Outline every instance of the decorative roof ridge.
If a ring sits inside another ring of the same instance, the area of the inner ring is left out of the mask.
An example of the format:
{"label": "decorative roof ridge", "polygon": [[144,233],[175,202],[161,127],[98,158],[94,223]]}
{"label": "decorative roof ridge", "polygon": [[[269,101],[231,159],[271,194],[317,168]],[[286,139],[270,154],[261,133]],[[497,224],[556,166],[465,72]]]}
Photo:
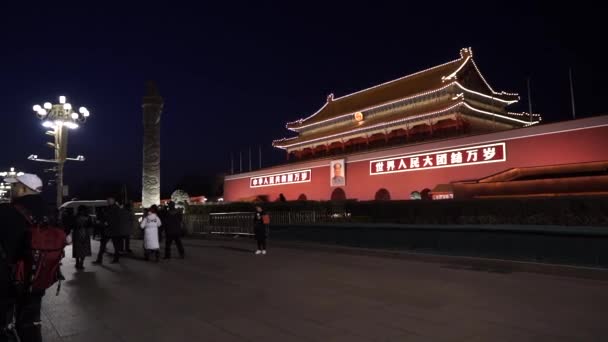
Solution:
{"label": "decorative roof ridge", "polygon": [[447,80],[456,79],[457,81],[457,75],[463,68],[467,63],[468,61],[472,59],[473,56],[471,48],[464,48],[460,50],[461,58],[461,59],[464,58],[464,62],[462,63],[458,69],[457,69],[451,74],[447,76],[443,76],[442,78],[442,82],[449,81]]}
{"label": "decorative roof ridge", "polygon": [[[459,85],[463,90],[470,91],[466,88],[464,88],[457,83],[459,82],[452,82],[450,83],[438,88],[406,97],[402,98],[392,101],[376,105],[359,110],[358,112],[362,112],[375,109],[384,106],[390,105],[398,102],[405,101],[428,95],[448,88],[454,85]],[[322,123],[338,120],[345,117],[350,116],[356,113],[348,113],[342,115],[330,118],[314,123],[299,127],[297,127],[297,130],[287,127],[287,129],[295,132],[299,132],[298,130],[302,129],[310,126],[324,124]],[[324,108],[322,108],[318,111],[320,111]]]}
{"label": "decorative roof ridge", "polygon": [[[429,116],[448,111],[463,105],[467,105],[464,100],[461,100],[456,103],[448,107],[435,111],[416,115],[390,121],[377,123],[373,125],[360,128],[345,132],[338,133],[331,135],[313,139],[302,143],[308,143],[312,142],[326,139],[334,136],[345,135],[351,134],[359,131],[372,129],[385,126],[389,126],[396,123],[408,121],[418,119],[422,117]],[[292,138],[285,138],[273,141],[273,142],[282,142],[293,139],[298,137],[294,137]],[[274,147],[283,148],[278,146]]]}
{"label": "decorative roof ridge", "polygon": [[[457,81],[454,81],[447,84],[442,87],[420,93],[407,97],[402,98],[392,101],[369,107],[359,110],[359,112],[362,112],[375,109],[384,106],[393,104],[398,102],[405,101],[428,95],[448,88],[453,85],[455,85],[465,92],[488,98],[492,98],[492,97],[465,87]],[[340,120],[339,119],[353,115],[355,113],[348,113],[342,115],[326,119],[322,121],[299,127],[295,129],[287,127],[286,128],[292,131],[297,132],[301,129],[312,126],[320,125],[327,122]],[[519,101],[515,100],[505,100],[498,98],[493,98],[494,101],[502,102],[508,105]],[[319,110],[320,112],[327,104],[327,103]]]}
{"label": "decorative roof ridge", "polygon": [[[472,50],[469,48],[464,48],[460,50],[460,58],[438,65],[410,74],[379,84],[336,98],[334,98],[334,94],[329,94],[326,103],[318,110],[314,113],[305,118],[303,118],[287,123],[287,125],[300,123],[310,119],[319,113],[326,106],[330,103],[338,101],[366,91],[390,84],[396,82],[421,74],[432,70],[437,69],[456,62],[464,61],[463,66],[469,58],[472,57]],[[462,66],[458,69],[462,68]]]}
{"label": "decorative roof ridge", "polygon": [[403,80],[429,71],[443,67],[447,65],[461,61],[463,58],[461,54],[461,58],[456,59],[445,63],[410,74],[396,79],[392,80],[364,89],[333,99],[333,101],[338,101],[369,90],[383,86]]}

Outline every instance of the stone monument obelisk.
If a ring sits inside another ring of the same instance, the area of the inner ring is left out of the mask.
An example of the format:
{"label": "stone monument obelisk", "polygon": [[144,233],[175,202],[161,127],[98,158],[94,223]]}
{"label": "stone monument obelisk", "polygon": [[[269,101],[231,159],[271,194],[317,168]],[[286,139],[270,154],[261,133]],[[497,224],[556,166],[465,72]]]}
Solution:
{"label": "stone monument obelisk", "polygon": [[143,169],[142,192],[142,206],[147,209],[152,205],[160,203],[160,123],[163,106],[163,100],[159,93],[155,82],[149,80],[146,84],[146,93],[142,100],[143,118]]}

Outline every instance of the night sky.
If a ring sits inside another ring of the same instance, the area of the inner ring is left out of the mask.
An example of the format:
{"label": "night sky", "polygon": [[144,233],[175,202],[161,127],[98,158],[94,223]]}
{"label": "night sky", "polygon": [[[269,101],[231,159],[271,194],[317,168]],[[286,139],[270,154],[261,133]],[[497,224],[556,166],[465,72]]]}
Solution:
{"label": "night sky", "polygon": [[29,172],[40,172],[43,165],[25,160],[30,153],[49,158],[52,151],[43,144],[49,140],[31,107],[65,94],[73,105],[87,107],[93,115],[80,129],[70,132],[69,155],[85,154],[87,162],[67,164],[66,183],[78,189],[91,182],[120,181],[139,191],[141,172],[141,100],[146,79],[155,79],[166,104],[162,119],[162,192],[169,193],[184,176],[207,176],[230,170],[230,153],[244,152],[244,168],[248,168],[246,148],[262,145],[265,166],[282,161],[285,155],[271,147],[271,140],[290,135],[283,124],[311,114],[323,105],[329,92],[337,97],[458,58],[459,48],[472,46],[478,67],[495,89],[521,93],[522,101],[513,110],[527,110],[526,78],[531,77],[533,110],[542,114],[547,122],[571,119],[568,68],[573,68],[578,117],[607,113],[606,30],[601,13],[580,15],[571,7],[563,10],[511,3],[499,8],[489,2],[478,6],[445,7],[434,1],[426,7],[403,1],[396,5],[382,5],[377,1],[358,6],[351,3],[314,5],[303,2],[241,4],[227,1],[222,5],[187,7],[150,7],[130,5],[125,1],[117,6],[80,8],[51,5],[22,8],[0,5],[4,17],[0,25],[1,114],[4,129],[0,139],[0,170],[13,166]]}

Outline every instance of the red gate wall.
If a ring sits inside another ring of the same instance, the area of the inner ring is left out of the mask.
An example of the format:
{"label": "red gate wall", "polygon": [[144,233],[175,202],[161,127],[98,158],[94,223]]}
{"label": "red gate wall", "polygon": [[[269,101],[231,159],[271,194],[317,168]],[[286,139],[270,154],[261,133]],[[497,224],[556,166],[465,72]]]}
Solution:
{"label": "red gate wall", "polygon": [[[516,167],[544,166],[608,160],[608,115],[590,118],[541,125],[501,132],[425,143],[369,152],[359,153],[298,163],[292,163],[241,174],[226,176],[224,187],[224,199],[230,202],[263,194],[273,201],[282,193],[288,200],[295,200],[303,193],[308,200],[329,200],[335,187],[330,187],[330,164],[331,160],[346,159],[346,185],[342,187],[348,199],[373,200],[377,191],[382,188],[387,189],[393,200],[409,199],[412,191],[421,191],[426,188],[432,189],[438,184],[444,184],[456,181],[480,179]],[[486,164],[414,171],[379,175],[370,175],[370,160],[471,146],[502,142],[506,143],[506,161]],[[250,188],[250,178],[303,169],[311,169],[311,182],[287,185],[279,185],[255,188]]]}

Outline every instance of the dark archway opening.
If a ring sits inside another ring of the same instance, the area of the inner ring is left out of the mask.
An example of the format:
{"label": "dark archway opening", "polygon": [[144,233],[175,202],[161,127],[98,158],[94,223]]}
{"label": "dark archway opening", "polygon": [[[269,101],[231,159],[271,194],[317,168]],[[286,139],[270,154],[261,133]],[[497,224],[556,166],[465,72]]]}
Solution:
{"label": "dark archway opening", "polygon": [[391,200],[389,191],[383,188],[377,191],[375,195],[375,200],[378,201],[387,201]]}
{"label": "dark archway opening", "polygon": [[346,200],[346,195],[343,189],[341,188],[337,188],[332,192],[331,196],[331,200],[334,201],[342,201]]}
{"label": "dark archway opening", "polygon": [[424,200],[431,200],[431,190],[427,188],[424,188],[420,193],[421,199]]}

